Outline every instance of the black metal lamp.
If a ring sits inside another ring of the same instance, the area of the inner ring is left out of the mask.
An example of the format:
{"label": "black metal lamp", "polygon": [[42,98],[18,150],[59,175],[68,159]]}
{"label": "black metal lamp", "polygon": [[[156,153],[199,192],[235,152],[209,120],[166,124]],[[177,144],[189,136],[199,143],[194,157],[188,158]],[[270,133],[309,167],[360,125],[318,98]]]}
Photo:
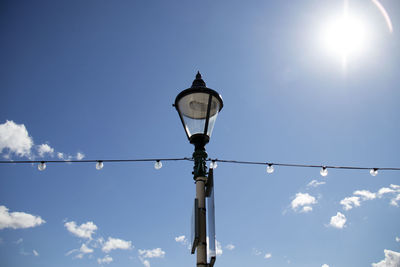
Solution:
{"label": "black metal lamp", "polygon": [[178,94],[174,105],[178,112],[189,141],[197,147],[204,147],[209,142],[216,119],[219,112],[223,106],[223,101],[220,95],[215,91],[213,89],[207,88],[205,83],[202,79],[201,75],[198,71],[196,78],[193,82],[192,87],[185,90]]}
{"label": "black metal lamp", "polygon": [[[179,93],[175,100],[175,104],[174,105],[177,110],[189,141],[195,146],[195,152],[193,156],[195,160],[195,168],[194,175],[203,175],[205,171],[196,174],[196,158],[200,156],[203,158],[207,157],[205,150],[205,145],[209,142],[217,116],[223,105],[222,97],[214,90],[206,87],[206,85],[202,78],[201,74],[198,71],[196,78],[193,82],[191,87]],[[205,160],[201,165],[205,164]]]}

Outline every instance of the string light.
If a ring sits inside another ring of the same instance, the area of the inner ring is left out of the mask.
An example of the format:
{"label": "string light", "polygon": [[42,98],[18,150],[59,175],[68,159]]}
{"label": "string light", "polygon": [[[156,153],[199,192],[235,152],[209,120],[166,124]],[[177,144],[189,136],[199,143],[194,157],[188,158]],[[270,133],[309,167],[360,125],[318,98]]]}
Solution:
{"label": "string light", "polygon": [[320,172],[320,175],[324,177],[326,177],[328,175],[328,171],[326,167],[327,166],[323,166]]}
{"label": "string light", "polygon": [[96,168],[97,170],[101,170],[104,166],[103,161],[98,161],[96,164]]}
{"label": "string light", "polygon": [[274,172],[274,168],[272,164],[268,164],[267,169],[266,167],[266,171],[268,174],[272,174]]}
{"label": "string light", "polygon": [[158,170],[162,168],[162,162],[159,160],[157,160],[154,165],[154,167],[157,171]]}
{"label": "string light", "polygon": [[370,174],[373,176],[376,176],[378,173],[378,169],[376,168],[374,168],[370,170]]}
{"label": "string light", "polygon": [[210,164],[210,169],[216,169],[218,166],[217,162],[214,160],[212,160]]}
{"label": "string light", "polygon": [[46,163],[43,161],[39,163],[38,166],[38,170],[40,171],[44,171],[46,168]]}
{"label": "string light", "polygon": [[[210,159],[210,158],[206,161],[210,161],[210,168],[216,169],[217,165],[217,162],[230,163],[234,164],[257,165],[267,165],[267,173],[272,173],[274,170],[274,166],[291,167],[319,168],[321,168],[320,174],[323,176],[327,176],[328,172],[327,168],[332,169],[360,170],[368,170],[372,176],[376,176],[378,174],[378,170],[381,171],[400,171],[400,168],[394,167],[381,167],[377,168],[348,166],[333,166],[331,165],[327,166],[315,165],[301,164],[279,163],[271,163],[251,161],[226,160],[216,159]],[[44,161],[26,160],[14,161],[10,160],[6,161],[0,161],[0,164],[38,164],[38,168],[41,172],[46,169],[46,164],[50,163],[54,164],[59,163],[84,163],[95,162],[98,170],[102,169],[104,162],[117,162],[121,163],[134,162],[146,162],[151,161],[156,162],[154,166],[156,169],[160,169],[162,165],[161,161],[194,161],[193,158],[183,157],[185,158],[164,158],[160,159],[155,158],[151,159],[113,159],[91,160],[48,160]]]}

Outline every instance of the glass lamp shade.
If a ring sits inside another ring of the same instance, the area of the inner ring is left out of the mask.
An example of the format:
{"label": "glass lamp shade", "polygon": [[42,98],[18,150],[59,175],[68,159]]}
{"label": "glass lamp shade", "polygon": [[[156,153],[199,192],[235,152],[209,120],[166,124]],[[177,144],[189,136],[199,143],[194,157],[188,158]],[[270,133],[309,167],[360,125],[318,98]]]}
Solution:
{"label": "glass lamp shade", "polygon": [[182,91],[176,98],[174,107],[175,106],[178,112],[189,141],[193,144],[201,140],[204,144],[207,144],[211,136],[217,116],[223,105],[222,97],[215,91],[213,89],[207,88],[199,73],[198,73],[193,83],[192,87]]}

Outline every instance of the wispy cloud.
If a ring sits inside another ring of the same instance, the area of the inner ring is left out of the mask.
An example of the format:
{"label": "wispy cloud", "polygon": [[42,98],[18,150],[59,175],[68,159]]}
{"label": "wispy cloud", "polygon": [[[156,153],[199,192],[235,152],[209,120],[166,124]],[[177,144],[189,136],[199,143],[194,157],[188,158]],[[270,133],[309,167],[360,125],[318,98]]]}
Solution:
{"label": "wispy cloud", "polygon": [[66,222],[64,225],[70,233],[71,233],[78,237],[92,240],[92,236],[97,229],[97,227],[94,223],[90,221],[80,225],[79,227],[76,223],[77,222],[71,221],[70,222]]}
{"label": "wispy cloud", "polygon": [[15,229],[24,228],[29,228],[38,226],[46,222],[45,221],[39,216],[32,215],[24,212],[9,212],[8,208],[4,206],[0,206],[0,229],[9,228]]}
{"label": "wispy cloud", "polygon": [[264,257],[266,259],[270,259],[272,256],[272,254],[270,253],[266,253]]}
{"label": "wispy cloud", "polygon": [[386,194],[397,192],[391,188],[385,187],[384,187],[380,189],[379,190],[377,194],[379,198],[381,198]]}
{"label": "wispy cloud", "polygon": [[316,204],[317,202],[316,198],[312,196],[307,193],[297,193],[295,197],[292,201],[291,203],[291,207],[294,211],[299,212],[307,212],[312,211],[312,205]]}
{"label": "wispy cloud", "polygon": [[234,250],[235,249],[235,245],[231,244],[229,244],[224,247],[228,250]]}
{"label": "wispy cloud", "polygon": [[369,190],[357,190],[353,192],[353,196],[347,197],[340,201],[340,203],[343,207],[344,210],[350,210],[353,208],[361,206],[361,203],[369,200],[373,200],[378,198],[380,199],[386,196],[387,195],[391,195],[396,194],[396,196],[392,198],[390,204],[394,206],[398,206],[398,202],[400,201],[400,186],[392,184],[391,183],[390,187],[383,187],[379,189],[376,193],[368,191]]}
{"label": "wispy cloud", "polygon": [[337,212],[337,215],[331,217],[330,223],[329,225],[335,228],[341,229],[346,226],[345,225],[347,219],[346,219],[345,215],[339,212]]}
{"label": "wispy cloud", "polygon": [[35,250],[33,250],[33,255],[37,257],[39,256],[39,253]]}
{"label": "wispy cloud", "polygon": [[263,252],[255,248],[252,249],[252,254],[256,256],[258,256],[262,254],[263,254]]}
{"label": "wispy cloud", "polygon": [[321,185],[323,185],[327,183],[323,181],[312,180],[312,181],[307,184],[307,187],[313,187],[315,188]]}
{"label": "wispy cloud", "polygon": [[353,194],[357,196],[357,195],[361,197],[364,200],[372,200],[376,198],[376,194],[371,192],[367,190],[358,190],[353,193]]}
{"label": "wispy cloud", "polygon": [[98,264],[102,265],[103,264],[108,264],[112,262],[113,260],[113,258],[108,255],[106,255],[106,256],[102,258],[98,258],[97,260]]}
{"label": "wispy cloud", "polygon": [[398,194],[395,198],[391,199],[391,200],[390,204],[394,206],[398,206],[397,207],[399,206],[398,202],[400,201],[400,194]]}

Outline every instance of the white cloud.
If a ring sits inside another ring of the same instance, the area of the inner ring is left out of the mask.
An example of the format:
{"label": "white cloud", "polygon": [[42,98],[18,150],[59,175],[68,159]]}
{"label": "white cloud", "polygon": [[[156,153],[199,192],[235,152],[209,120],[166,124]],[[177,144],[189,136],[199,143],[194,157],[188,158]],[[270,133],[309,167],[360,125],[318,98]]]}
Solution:
{"label": "white cloud", "polygon": [[68,256],[75,252],[80,251],[77,249],[73,249],[69,251],[64,255],[67,256]]}
{"label": "white cloud", "polygon": [[19,238],[16,242],[15,240],[15,244],[17,244],[17,245],[22,243],[23,242],[23,238]]}
{"label": "white cloud", "polygon": [[400,185],[397,185],[391,184],[390,187],[395,190],[399,191],[400,189]]}
{"label": "white cloud", "polygon": [[81,238],[92,239],[92,234],[97,230],[97,226],[92,222],[87,222],[79,226],[78,227],[74,221],[70,221],[72,222],[67,222],[63,225],[67,228],[68,231],[77,236]]}
{"label": "white cloud", "polygon": [[272,254],[270,253],[266,253],[268,254],[265,254],[264,258],[267,259],[271,258],[272,256]]}
{"label": "white cloud", "polygon": [[330,222],[330,226],[340,229],[341,229],[345,226],[346,220],[346,219],[345,215],[339,212],[338,211],[336,216],[332,216]]}
{"label": "white cloud", "polygon": [[98,264],[108,264],[112,262],[113,260],[113,258],[108,255],[107,255],[103,258],[98,258],[97,260]]}
{"label": "white cloud", "polygon": [[393,193],[396,191],[390,188],[384,187],[380,189],[379,190],[377,194],[380,199],[384,194]]}
{"label": "white cloud", "polygon": [[48,155],[52,156],[54,152],[54,148],[51,147],[47,144],[42,144],[38,146],[37,145],[37,150],[40,157],[44,157],[46,154],[50,154]]}
{"label": "white cloud", "polygon": [[398,237],[395,238],[396,242],[400,242],[400,238]]}
{"label": "white cloud", "polygon": [[231,244],[229,244],[224,247],[228,250],[231,250],[235,249],[235,245]]}
{"label": "white cloud", "polygon": [[88,254],[93,252],[93,249],[90,248],[85,245],[87,244],[82,244],[81,249],[80,247],[80,252],[82,252],[84,254]]}
{"label": "white cloud", "polygon": [[148,250],[143,250],[139,249],[138,251],[140,260],[145,267],[150,267],[150,263],[148,259],[147,261],[146,258],[162,258],[164,257],[166,253],[160,248],[154,248],[156,249]]}
{"label": "white cloud", "polygon": [[312,211],[312,207],[310,206],[304,206],[301,210],[301,212],[307,213],[308,212]]}
{"label": "white cloud", "polygon": [[223,253],[222,247],[220,242],[217,240],[216,241],[216,256],[221,256]]}
{"label": "white cloud", "polygon": [[188,242],[185,236],[186,235],[180,235],[182,236],[175,237],[175,240],[176,242],[184,244],[184,245]]}
{"label": "white cloud", "polygon": [[66,253],[66,256],[68,256],[76,252],[79,253],[74,257],[77,258],[82,259],[86,253],[87,254],[93,253],[94,250],[93,249],[88,247],[86,244],[82,244],[79,250],[78,249],[74,249]]}
{"label": "white cloud", "polygon": [[37,216],[22,212],[13,212],[9,213],[8,208],[4,206],[0,206],[0,230],[6,228],[18,229],[21,228],[29,228],[38,226],[46,222],[45,221],[39,216]]}
{"label": "white cloud", "polygon": [[371,200],[376,198],[376,194],[371,192],[367,190],[358,190],[353,193],[354,195],[358,195],[362,197],[363,200]]}
{"label": "white cloud", "polygon": [[[391,184],[390,187],[383,187],[379,189],[377,193],[374,193],[367,190],[358,190],[354,191],[353,196],[349,197],[347,197],[340,202],[341,206],[342,204],[344,210],[349,210],[355,207],[359,207],[363,201],[372,200],[378,198],[376,197],[381,198],[386,194],[392,194],[398,192],[400,193],[400,186],[398,185]],[[396,197],[392,198],[390,204],[394,206],[398,206],[398,202],[400,201],[400,195],[399,193]]]}
{"label": "white cloud", "polygon": [[132,242],[130,241],[126,241],[121,239],[109,237],[107,241],[105,243],[102,248],[102,252],[103,251],[107,253],[111,251],[112,250],[120,249],[123,250],[127,250],[132,248]]}
{"label": "white cloud", "polygon": [[295,198],[293,200],[292,199],[291,206],[294,211],[307,212],[311,211],[312,209],[311,205],[316,204],[317,202],[316,198],[312,196],[307,193],[297,193]]}
{"label": "white cloud", "polygon": [[254,255],[258,256],[262,254],[262,252],[257,249],[253,248],[252,251]]}
{"label": "white cloud", "polygon": [[355,196],[351,197],[347,197],[339,202],[341,203],[339,204],[343,205],[343,209],[345,210],[349,210],[353,208],[354,207],[359,207],[360,205],[360,198]]}
{"label": "white cloud", "polygon": [[142,263],[145,267],[150,267],[151,266],[149,261],[147,260],[142,259],[144,258],[140,258],[140,259]]}
{"label": "white cloud", "polygon": [[160,248],[154,248],[156,249],[148,250],[143,250],[139,249],[138,252],[140,257],[145,258],[161,258],[165,256],[165,252]]}
{"label": "white cloud", "polygon": [[322,181],[318,182],[317,180],[313,180],[309,183],[308,183],[307,187],[317,187],[321,185],[326,184],[326,182]]}
{"label": "white cloud", "polygon": [[400,195],[399,193],[396,197],[391,200],[390,204],[394,206],[399,206],[398,202],[400,201]]}
{"label": "white cloud", "polygon": [[4,124],[0,124],[0,154],[4,149],[8,149],[10,153],[14,153],[19,156],[30,156],[33,143],[32,137],[30,137],[26,128],[24,124],[17,124],[12,121],[7,120]]}
{"label": "white cloud", "polygon": [[[33,138],[29,134],[24,124],[17,124],[12,121],[7,121],[0,125],[0,153],[6,150],[8,154],[3,155],[3,159],[4,158],[9,160],[11,157],[10,153],[13,153],[20,157],[27,157],[32,159],[36,157],[35,153],[32,153],[32,148],[34,145]],[[61,152],[56,152],[54,148],[47,144],[43,144],[35,146],[37,153],[38,157],[43,157],[46,155],[50,155],[52,158],[55,152],[57,156],[57,158],[65,160],[70,160],[74,158]],[[76,159],[81,160],[86,156],[83,153],[79,152],[76,155]]]}
{"label": "white cloud", "polygon": [[387,250],[385,249],[384,251],[385,257],[386,258],[378,263],[373,263],[372,266],[375,267],[399,267],[400,265],[400,253],[395,251]]}
{"label": "white cloud", "polygon": [[76,156],[76,157],[77,160],[81,160],[86,156],[82,153],[78,152]]}
{"label": "white cloud", "polygon": [[33,255],[37,257],[38,255],[39,257],[39,253],[35,250],[33,250]]}
{"label": "white cloud", "polygon": [[320,267],[329,267],[329,265],[328,264],[324,264]]}

